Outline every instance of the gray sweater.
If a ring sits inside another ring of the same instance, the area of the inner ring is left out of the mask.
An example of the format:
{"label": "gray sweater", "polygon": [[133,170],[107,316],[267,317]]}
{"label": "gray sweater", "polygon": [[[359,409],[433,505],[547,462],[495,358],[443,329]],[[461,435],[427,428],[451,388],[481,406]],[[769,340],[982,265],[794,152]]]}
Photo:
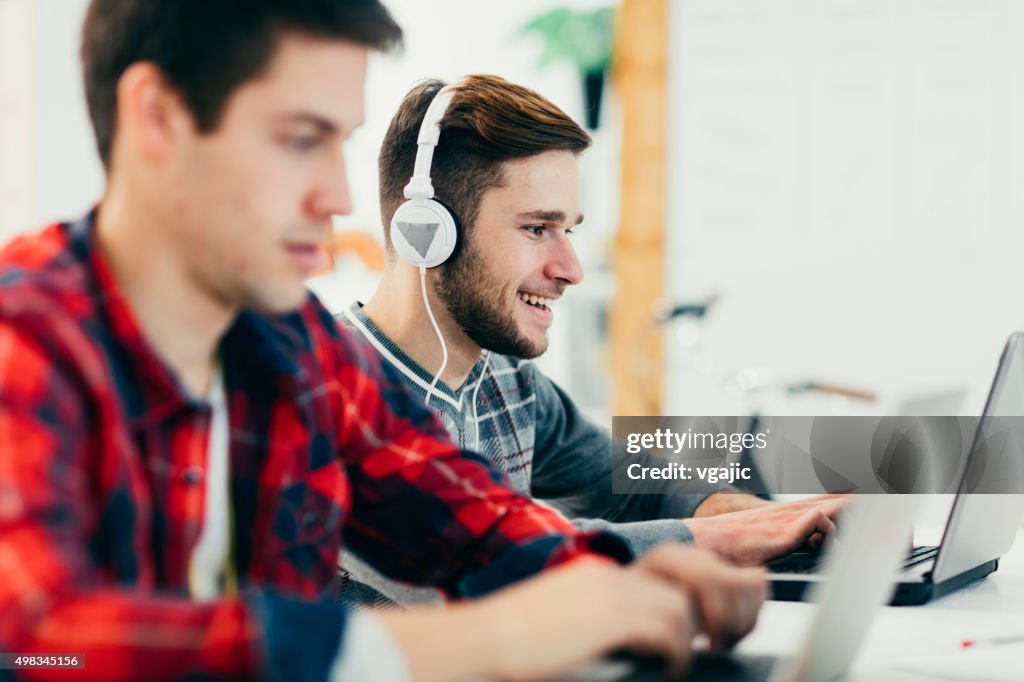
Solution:
{"label": "gray sweater", "polygon": [[[481,453],[509,478],[516,489],[563,512],[580,530],[608,530],[623,537],[638,556],[664,541],[692,542],[692,536],[681,519],[690,517],[707,495],[687,494],[612,494],[612,440],[608,431],[584,417],[569,397],[531,362],[491,353],[489,361],[479,360],[462,386],[454,390],[438,381],[430,404],[458,445]],[[367,340],[397,369],[411,391],[425,398],[434,375],[412,360],[368,318],[357,301],[338,318]],[[390,583],[352,555],[346,554],[341,563],[354,580],[369,585],[398,603],[421,601],[431,592]]]}

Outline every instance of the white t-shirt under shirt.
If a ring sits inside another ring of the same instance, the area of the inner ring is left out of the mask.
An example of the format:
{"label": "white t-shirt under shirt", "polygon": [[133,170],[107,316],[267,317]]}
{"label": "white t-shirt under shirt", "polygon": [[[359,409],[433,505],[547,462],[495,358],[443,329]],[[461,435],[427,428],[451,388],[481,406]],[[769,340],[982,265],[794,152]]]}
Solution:
{"label": "white t-shirt under shirt", "polygon": [[[211,421],[207,446],[207,468],[203,524],[199,539],[190,558],[189,573],[189,589],[195,601],[209,602],[234,591],[234,572],[230,557],[232,529],[229,487],[229,418],[222,373],[218,366],[207,398],[211,408]],[[344,637],[329,673],[332,682],[372,679],[384,682],[408,682],[410,677],[405,657],[388,629],[372,612],[349,613]]]}

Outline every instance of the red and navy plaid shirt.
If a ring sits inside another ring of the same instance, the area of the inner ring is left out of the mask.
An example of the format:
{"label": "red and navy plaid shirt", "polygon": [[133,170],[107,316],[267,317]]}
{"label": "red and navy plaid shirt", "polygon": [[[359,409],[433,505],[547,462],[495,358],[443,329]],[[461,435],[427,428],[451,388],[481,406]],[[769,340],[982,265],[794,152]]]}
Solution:
{"label": "red and navy plaid shirt", "polygon": [[324,678],[344,633],[346,611],[328,598],[342,542],[391,577],[465,596],[481,593],[590,551],[625,558],[625,547],[611,535],[579,535],[560,517],[517,494],[481,457],[457,450],[422,402],[411,397],[376,352],[338,326],[313,297],[298,312],[280,317],[242,312],[220,344],[230,423],[231,513],[235,531],[230,552],[242,586],[240,593],[206,605],[191,601],[187,589],[187,567],[202,526],[211,406],[192,397],[148,343],[95,243],[93,216],[73,225],[57,225],[11,243],[0,255],[0,651],[41,654],[85,652],[87,678],[135,680],[193,677],[275,677],[280,680]]}

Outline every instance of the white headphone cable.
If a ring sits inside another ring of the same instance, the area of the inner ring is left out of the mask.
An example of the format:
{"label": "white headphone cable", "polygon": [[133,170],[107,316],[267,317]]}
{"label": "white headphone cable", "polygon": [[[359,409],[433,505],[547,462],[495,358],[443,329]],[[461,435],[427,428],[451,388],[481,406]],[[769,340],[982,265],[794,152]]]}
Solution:
{"label": "white headphone cable", "polygon": [[429,406],[432,397],[435,391],[438,382],[446,367],[448,359],[448,352],[444,338],[434,316],[428,299],[425,280],[426,272],[425,266],[421,263],[419,266],[421,290],[426,311],[431,323],[440,343],[442,352],[442,362],[430,385],[425,398],[425,404]]}
{"label": "white headphone cable", "polygon": [[489,350],[484,350],[485,358],[480,377],[474,390],[472,399],[473,407],[473,420],[475,427],[475,440],[474,451],[480,453],[480,425],[478,420],[477,401],[478,394],[487,372],[491,353]]}

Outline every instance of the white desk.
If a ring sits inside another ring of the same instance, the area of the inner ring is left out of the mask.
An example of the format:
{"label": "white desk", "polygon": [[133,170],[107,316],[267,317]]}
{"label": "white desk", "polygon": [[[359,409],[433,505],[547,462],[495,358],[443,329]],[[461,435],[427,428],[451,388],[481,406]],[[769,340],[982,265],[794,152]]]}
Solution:
{"label": "white desk", "polygon": [[[920,607],[886,607],[880,610],[846,679],[852,682],[881,682],[888,681],[919,682],[936,678],[901,670],[898,664],[911,658],[922,660],[959,649],[961,641],[980,638],[1024,634],[1024,531],[1020,531],[1012,549],[1000,562],[999,569],[984,580]],[[813,605],[803,603],[767,602],[759,618],[756,628],[738,647],[739,652],[792,656],[803,639],[813,614]],[[1020,663],[1020,679],[1024,680],[1024,659]]]}

